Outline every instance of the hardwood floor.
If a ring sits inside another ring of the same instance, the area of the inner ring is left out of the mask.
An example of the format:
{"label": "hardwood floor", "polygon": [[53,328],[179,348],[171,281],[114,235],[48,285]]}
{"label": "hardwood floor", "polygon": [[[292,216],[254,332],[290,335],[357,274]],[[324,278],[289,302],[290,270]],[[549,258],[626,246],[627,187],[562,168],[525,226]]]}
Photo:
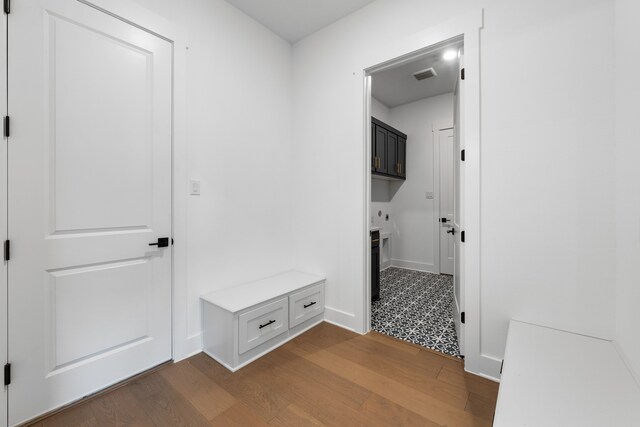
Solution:
{"label": "hardwood floor", "polygon": [[36,426],[384,426],[491,426],[498,389],[498,384],[464,372],[460,361],[375,332],[361,336],[324,322],[309,331],[235,373],[230,372],[203,353],[138,378],[121,387],[83,402],[38,422]]}

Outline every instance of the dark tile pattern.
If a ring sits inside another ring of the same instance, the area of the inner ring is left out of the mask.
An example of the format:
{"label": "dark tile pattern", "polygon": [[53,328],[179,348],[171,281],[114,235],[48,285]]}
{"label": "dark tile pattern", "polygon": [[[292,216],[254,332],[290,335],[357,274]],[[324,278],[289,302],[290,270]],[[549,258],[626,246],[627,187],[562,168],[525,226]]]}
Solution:
{"label": "dark tile pattern", "polygon": [[453,316],[454,301],[452,276],[434,274],[398,268],[391,267],[381,272],[380,287],[380,300],[372,303],[372,329],[382,333],[450,355],[460,357]]}

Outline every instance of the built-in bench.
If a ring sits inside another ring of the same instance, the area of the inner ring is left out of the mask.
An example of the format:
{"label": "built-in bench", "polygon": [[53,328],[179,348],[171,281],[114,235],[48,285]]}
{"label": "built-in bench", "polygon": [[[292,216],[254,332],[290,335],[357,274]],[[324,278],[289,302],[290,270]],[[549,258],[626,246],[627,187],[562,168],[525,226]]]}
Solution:
{"label": "built-in bench", "polygon": [[201,296],[203,313],[203,338],[204,352],[232,371],[237,370],[322,321],[324,310],[324,278],[310,274],[297,271],[289,271],[271,277],[212,292]]}
{"label": "built-in bench", "polygon": [[493,427],[540,426],[550,427],[587,426],[640,426],[640,388],[611,341],[600,339],[512,320],[509,330]]}

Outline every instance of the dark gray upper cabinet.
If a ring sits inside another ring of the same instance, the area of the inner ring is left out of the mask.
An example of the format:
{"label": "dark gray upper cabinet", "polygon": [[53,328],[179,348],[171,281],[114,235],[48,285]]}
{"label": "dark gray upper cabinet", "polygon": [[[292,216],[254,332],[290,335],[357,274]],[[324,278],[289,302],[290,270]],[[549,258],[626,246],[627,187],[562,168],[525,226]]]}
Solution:
{"label": "dark gray upper cabinet", "polygon": [[377,119],[372,116],[371,121],[372,149],[372,174],[399,179],[406,179],[406,147],[407,135]]}

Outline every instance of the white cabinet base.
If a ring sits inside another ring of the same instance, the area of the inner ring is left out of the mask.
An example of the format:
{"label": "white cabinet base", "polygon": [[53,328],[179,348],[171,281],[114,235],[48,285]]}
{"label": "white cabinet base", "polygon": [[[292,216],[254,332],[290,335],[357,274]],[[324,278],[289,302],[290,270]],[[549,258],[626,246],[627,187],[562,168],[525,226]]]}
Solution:
{"label": "white cabinet base", "polygon": [[288,333],[281,334],[243,354],[235,358],[231,357],[232,365],[219,357],[205,346],[203,352],[212,358],[232,372],[236,371],[284,344],[299,335],[316,326],[324,321],[323,316],[319,316],[309,320],[289,330]]}
{"label": "white cabinet base", "polygon": [[[266,279],[207,294],[202,296],[203,328],[203,351],[232,372],[237,370],[323,321],[324,317],[324,279],[319,277],[296,271],[292,271]],[[292,308],[296,314],[294,323],[290,321]]]}

